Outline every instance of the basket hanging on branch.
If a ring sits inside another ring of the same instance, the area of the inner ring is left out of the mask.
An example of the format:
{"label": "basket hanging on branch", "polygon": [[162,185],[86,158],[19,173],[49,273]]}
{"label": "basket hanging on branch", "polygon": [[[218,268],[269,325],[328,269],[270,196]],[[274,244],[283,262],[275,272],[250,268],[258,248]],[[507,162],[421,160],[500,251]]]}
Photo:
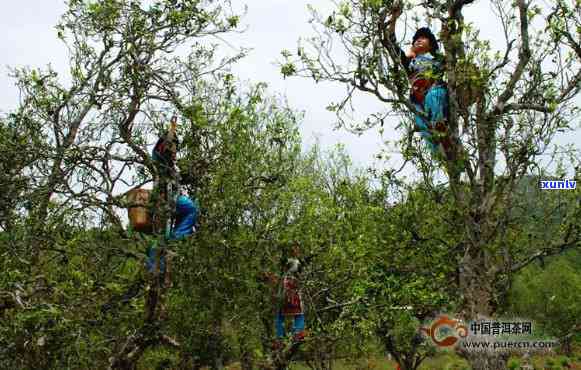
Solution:
{"label": "basket hanging on branch", "polygon": [[460,110],[466,113],[470,107],[478,101],[483,94],[486,84],[483,72],[477,65],[469,61],[459,61],[456,67],[457,84],[456,93]]}
{"label": "basket hanging on branch", "polygon": [[128,211],[128,216],[131,227],[135,231],[145,233],[151,233],[153,230],[152,219],[148,207],[151,196],[151,190],[145,189],[133,189],[127,193],[127,200],[129,204]]}

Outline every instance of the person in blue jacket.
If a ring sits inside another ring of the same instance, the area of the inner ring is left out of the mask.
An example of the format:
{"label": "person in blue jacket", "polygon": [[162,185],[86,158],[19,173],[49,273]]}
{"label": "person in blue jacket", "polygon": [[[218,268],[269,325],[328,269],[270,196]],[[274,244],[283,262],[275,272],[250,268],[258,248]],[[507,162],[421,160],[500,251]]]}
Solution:
{"label": "person in blue jacket", "polygon": [[[176,200],[175,220],[168,241],[179,240],[183,239],[193,234],[199,215],[199,206],[197,202],[184,195],[180,195]],[[150,272],[154,272],[156,260],[157,249],[155,245],[147,249],[146,269]],[[165,273],[165,260],[163,256],[160,259],[160,275],[163,277]]]}

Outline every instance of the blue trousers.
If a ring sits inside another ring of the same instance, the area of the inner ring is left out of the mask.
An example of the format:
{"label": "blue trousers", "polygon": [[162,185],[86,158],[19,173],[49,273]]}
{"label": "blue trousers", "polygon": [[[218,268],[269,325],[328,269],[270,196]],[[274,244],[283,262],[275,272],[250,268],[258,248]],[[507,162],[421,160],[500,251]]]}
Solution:
{"label": "blue trousers", "polygon": [[429,132],[430,128],[434,128],[437,122],[445,120],[447,118],[448,106],[448,96],[446,87],[441,85],[437,85],[430,88],[427,92],[425,96],[423,105],[414,102],[415,107],[420,111],[426,113],[428,117],[428,121],[418,115],[415,116],[415,124],[419,131],[421,136],[426,142],[430,150],[434,153],[438,151],[439,144],[435,142],[432,133]]}
{"label": "blue trousers", "polygon": [[[159,249],[155,246],[151,246],[147,251],[146,268],[150,273],[154,273],[154,267],[156,262],[157,254],[157,249]],[[162,256],[159,262],[160,266],[160,276],[164,277],[165,273],[165,260],[164,256]]]}
{"label": "blue trousers", "polygon": [[[279,311],[275,318],[276,334],[277,338],[283,338],[285,335],[285,326],[284,328],[285,320],[285,316]],[[294,320],[293,325],[293,334],[298,334],[303,331],[304,331],[305,327],[305,319],[304,314],[299,314],[297,315],[293,315]]]}

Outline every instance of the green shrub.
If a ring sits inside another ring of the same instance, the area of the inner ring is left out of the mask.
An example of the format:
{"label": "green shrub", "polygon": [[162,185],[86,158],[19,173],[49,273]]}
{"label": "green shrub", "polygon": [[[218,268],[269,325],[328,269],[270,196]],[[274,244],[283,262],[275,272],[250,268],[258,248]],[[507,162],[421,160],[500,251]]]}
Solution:
{"label": "green shrub", "polygon": [[462,364],[464,363],[458,361],[454,361],[446,366],[445,369],[448,370],[464,370],[465,368],[465,364]]}
{"label": "green shrub", "polygon": [[570,359],[566,357],[564,357],[560,359],[560,365],[564,367],[569,367],[571,363]]}
{"label": "green shrub", "polygon": [[507,367],[511,370],[515,370],[520,368],[520,364],[519,360],[515,359],[511,359],[508,363]]}

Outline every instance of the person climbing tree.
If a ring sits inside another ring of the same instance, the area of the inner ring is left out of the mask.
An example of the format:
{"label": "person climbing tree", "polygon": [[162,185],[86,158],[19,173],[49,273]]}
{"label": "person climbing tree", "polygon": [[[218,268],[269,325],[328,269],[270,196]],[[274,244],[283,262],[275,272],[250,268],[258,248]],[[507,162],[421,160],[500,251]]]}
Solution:
{"label": "person climbing tree", "polygon": [[[443,80],[444,62],[442,55],[438,53],[439,47],[437,39],[428,27],[422,27],[417,30],[412,39],[412,45],[407,52],[401,49],[399,51],[401,62],[407,73],[411,86],[410,99],[418,111],[425,114],[426,118],[419,114],[415,114],[415,127],[426,142],[432,153],[441,153],[449,160],[453,160],[453,150],[451,150],[451,142],[448,132],[446,122],[448,114],[448,94],[446,85]],[[396,44],[395,27],[396,21],[401,13],[401,6],[395,6],[392,11],[392,18],[388,24],[387,34],[392,44]],[[387,40],[382,40],[385,47],[389,47]]]}
{"label": "person climbing tree", "polygon": [[[169,241],[179,240],[193,234],[199,214],[199,207],[197,202],[184,195],[180,195],[176,202],[175,215],[175,219],[170,236],[168,240]],[[157,249],[155,245],[148,248],[147,253],[146,267],[149,272],[154,272],[155,268],[157,253]],[[160,260],[160,273],[162,278],[165,276],[166,270],[165,258],[161,255]],[[169,276],[169,265],[168,267],[168,278]]]}
{"label": "person climbing tree", "polygon": [[[171,183],[176,188],[179,182],[179,175],[176,169],[175,164],[179,142],[177,135],[177,116],[172,116],[169,130],[161,135],[154,147],[152,151],[152,156],[157,172],[155,176],[154,186],[156,191],[156,209],[159,209],[161,204],[165,202],[171,203],[173,194],[167,192],[174,193],[177,189],[167,189]],[[154,219],[154,225],[158,232],[166,226],[160,219],[161,215],[158,213]]]}
{"label": "person climbing tree", "polygon": [[283,345],[282,339],[286,336],[285,321],[285,317],[293,317],[293,343],[303,342],[305,335],[305,318],[300,290],[299,275],[302,269],[302,265],[299,259],[300,253],[300,248],[298,244],[294,244],[290,251],[290,258],[282,258],[282,267],[283,273],[280,278],[272,273],[266,273],[267,280],[274,288],[275,323],[276,339],[273,344],[274,349],[280,349]]}
{"label": "person climbing tree", "polygon": [[[158,172],[155,191],[157,195],[153,220],[154,228],[157,232],[164,232],[164,240],[168,242],[185,238],[194,232],[199,213],[199,207],[197,202],[184,195],[179,195],[179,175],[175,166],[179,141],[177,137],[177,117],[173,116],[171,121],[170,129],[161,136],[152,150],[152,156]],[[155,272],[158,246],[154,244],[148,248],[147,253],[146,267],[149,272]],[[161,279],[166,278],[166,282],[169,283],[169,264],[167,268],[168,273],[166,276],[166,265],[164,255],[164,250],[159,257],[159,269]],[[175,210],[171,208],[172,212],[168,215],[163,215],[163,206],[170,206],[175,203]]]}
{"label": "person climbing tree", "polygon": [[[177,196],[179,189],[178,182],[179,176],[175,168],[176,151],[178,142],[176,132],[177,119],[174,115],[171,122],[170,129],[161,136],[152,150],[152,157],[157,170],[154,190],[155,198],[151,198],[152,191],[144,189],[133,189],[127,193],[130,205],[128,215],[132,230],[144,234],[161,234],[161,239],[152,242],[146,250],[145,268],[151,275],[159,271],[159,284],[168,288],[171,280],[170,262],[166,263],[166,255],[172,253],[163,248],[158,260],[159,244],[182,239],[194,233],[199,213],[199,207],[197,202],[184,195]],[[127,303],[140,293],[144,281],[141,277],[132,284],[124,294],[119,297],[114,297],[107,303],[102,306],[102,311],[107,312],[118,302],[122,304]],[[168,214],[164,214],[163,208],[175,204],[175,208]],[[159,263],[159,270],[156,268]]]}

